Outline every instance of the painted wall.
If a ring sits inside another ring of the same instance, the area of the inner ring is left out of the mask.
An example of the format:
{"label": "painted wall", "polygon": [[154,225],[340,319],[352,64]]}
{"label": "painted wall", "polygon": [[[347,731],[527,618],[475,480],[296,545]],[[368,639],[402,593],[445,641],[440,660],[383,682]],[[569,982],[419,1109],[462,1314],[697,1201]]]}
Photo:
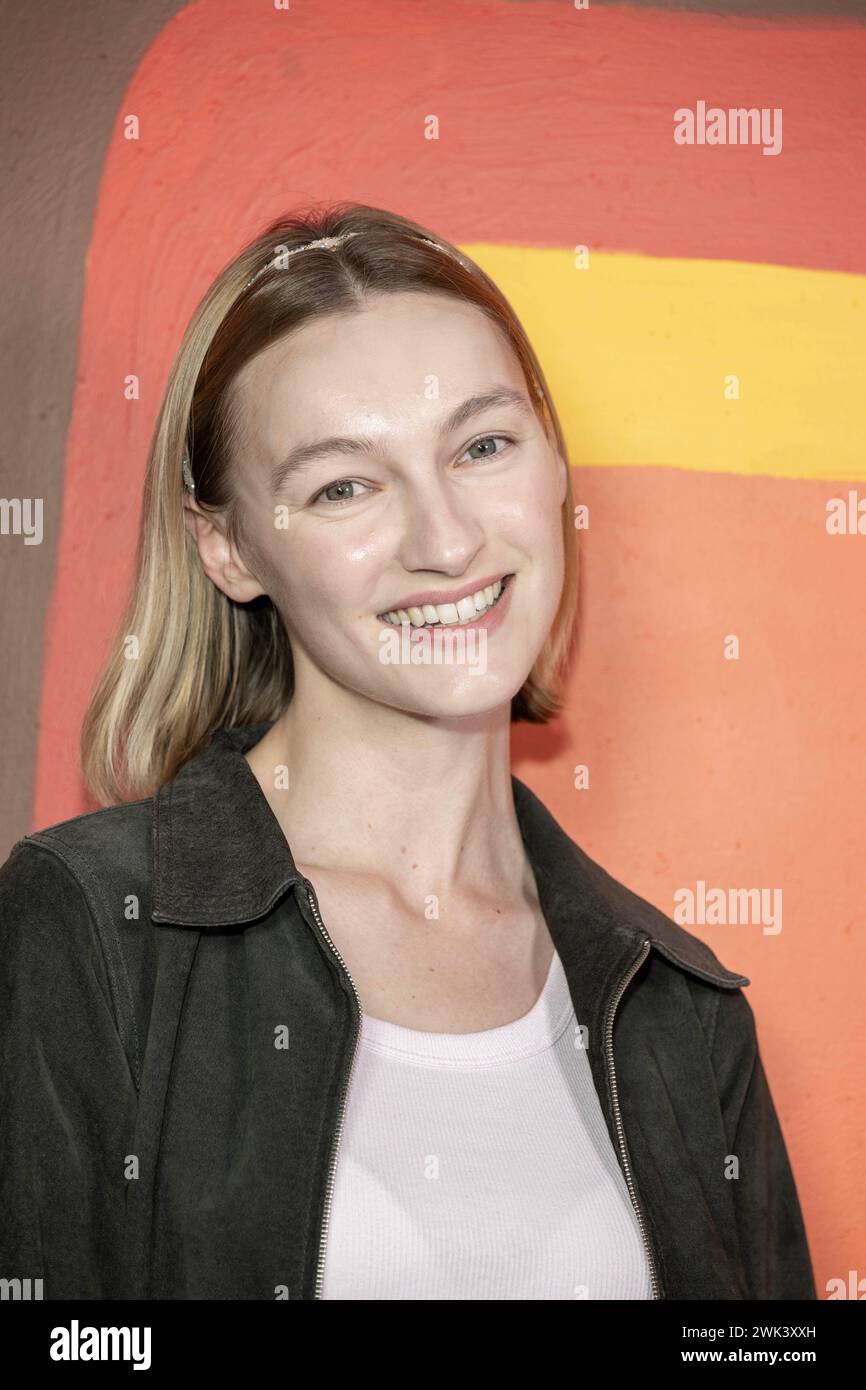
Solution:
{"label": "painted wall", "polygon": [[[186,321],[213,275],[245,239],[298,201],[350,198],[403,211],[460,244],[502,284],[537,346],[567,431],[577,500],[589,508],[583,558],[582,632],[566,718],[555,728],[515,730],[515,768],[591,855],[670,914],[679,887],[773,887],[783,890],[783,926],[695,924],[725,965],[749,975],[761,1046],[800,1189],[820,1289],[861,1262],[866,1203],[855,1167],[862,1131],[863,836],[866,535],[829,535],[827,502],[866,499],[863,393],[866,183],[863,177],[865,28],[841,5],[693,7],[443,0],[436,6],[328,0],[278,11],[233,0],[203,0],[186,8],[107,4],[86,45],[60,26],[41,34],[38,17],[22,17],[11,61],[18,82],[20,159],[6,155],[25,202],[2,223],[12,313],[5,329],[18,369],[7,379],[3,495],[45,497],[43,544],[3,535],[7,787],[4,855],[17,836],[87,809],[75,755],[82,712],[113,630],[130,570],[146,451],[169,365]],[[674,143],[674,111],[706,105],[782,109],[782,149]],[[29,123],[42,95],[54,119],[43,168]],[[48,56],[30,80],[23,60],[36,37]],[[125,399],[124,377],[140,377],[140,400]],[[439,119],[438,140],[424,138],[429,115]],[[579,765],[589,768],[589,788],[574,786]]]}

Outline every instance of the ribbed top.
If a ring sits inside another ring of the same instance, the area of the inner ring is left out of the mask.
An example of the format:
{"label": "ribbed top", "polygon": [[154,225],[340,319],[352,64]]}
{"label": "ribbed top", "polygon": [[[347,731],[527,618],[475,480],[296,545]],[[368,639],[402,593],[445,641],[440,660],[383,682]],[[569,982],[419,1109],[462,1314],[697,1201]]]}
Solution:
{"label": "ribbed top", "polygon": [[323,1298],[352,1300],[650,1299],[651,1283],[639,1225],[600,1106],[560,957],[554,954],[543,990],[530,1012],[502,1027],[466,1034],[432,1033],[410,1029],[364,1014],[347,1096],[325,1241]]}

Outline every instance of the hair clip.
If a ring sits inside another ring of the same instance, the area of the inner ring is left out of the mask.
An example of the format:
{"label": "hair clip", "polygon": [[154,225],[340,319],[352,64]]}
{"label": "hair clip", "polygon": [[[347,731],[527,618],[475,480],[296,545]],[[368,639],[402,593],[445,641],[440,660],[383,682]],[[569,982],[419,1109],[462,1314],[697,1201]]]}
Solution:
{"label": "hair clip", "polygon": [[184,484],[187,490],[191,492],[195,492],[195,482],[192,474],[191,465],[188,453],[184,452],[182,472]]}
{"label": "hair clip", "polygon": [[[261,267],[245,282],[244,291],[268,269],[277,268],[278,262],[308,249],[319,248],[326,249],[338,246],[347,240],[361,233],[357,231],[349,231],[342,234],[322,237],[280,253],[276,261],[269,261]],[[412,233],[413,239],[422,241],[455,260],[465,269],[470,268],[460,255],[430,238]]]}
{"label": "hair clip", "polygon": [[[350,238],[360,234],[356,231],[349,231],[340,235],[328,236],[313,240],[300,246],[281,252],[277,259],[281,261],[288,257],[309,249],[318,248],[334,248]],[[267,270],[275,267],[275,262],[270,261],[254,273],[247,281],[244,288],[248,288],[257,278]]]}
{"label": "hair clip", "polygon": [[443,245],[425,236],[419,237],[414,238],[422,241],[448,256],[462,266],[467,269],[469,268],[467,263],[460,254],[454,251],[449,247]]}

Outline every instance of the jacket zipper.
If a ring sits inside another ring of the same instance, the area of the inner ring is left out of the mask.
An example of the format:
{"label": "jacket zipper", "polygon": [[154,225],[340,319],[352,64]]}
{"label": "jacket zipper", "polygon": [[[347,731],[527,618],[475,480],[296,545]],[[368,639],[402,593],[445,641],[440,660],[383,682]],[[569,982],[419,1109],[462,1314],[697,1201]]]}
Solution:
{"label": "jacket zipper", "polygon": [[322,920],[313,888],[309,880],[303,879],[310,905],[323,938],[342,967],[350,983],[357,1005],[357,1016],[353,1033],[351,1061],[342,1088],[339,1105],[337,1129],[331,1151],[326,1186],[325,1204],[320,1235],[314,1297],[321,1300],[324,1274],[324,1259],[333,1192],[336,1164],[342,1132],[347,1096],[356,1055],[360,1026],[361,1005],[357,990],[343,958],[330,937]]}
{"label": "jacket zipper", "polygon": [[619,1102],[613,1054],[613,1028],[616,1009],[632,978],[647,958],[651,948],[650,938],[645,938],[642,952],[620,984],[609,1009],[605,1037],[605,1051],[612,1096],[614,1120],[629,1194],[637,1216],[647,1256],[651,1277],[653,1299],[660,1299],[660,1289],[655,1259],[648,1236],[644,1214],[640,1205],[634,1185]]}

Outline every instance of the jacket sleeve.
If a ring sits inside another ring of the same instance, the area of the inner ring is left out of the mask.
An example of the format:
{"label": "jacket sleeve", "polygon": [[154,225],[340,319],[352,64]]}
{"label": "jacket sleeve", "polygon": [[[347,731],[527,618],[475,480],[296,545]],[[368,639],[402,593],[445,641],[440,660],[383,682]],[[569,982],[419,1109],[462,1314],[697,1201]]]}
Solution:
{"label": "jacket sleeve", "polygon": [[77,878],[61,857],[28,840],[20,841],[0,871],[0,1279],[43,1281],[41,1293],[31,1284],[31,1297],[85,1299],[123,1297],[123,1239],[127,1181],[125,1161],[132,1145],[137,1091],[116,1026],[109,974],[85,894]]}
{"label": "jacket sleeve", "polygon": [[809,1248],[793,1172],[760,1053],[753,1011],[741,988],[720,998],[712,1049],[730,1155],[738,1159],[738,1177],[730,1178],[745,1280],[752,1300],[813,1300],[817,1298]]}

